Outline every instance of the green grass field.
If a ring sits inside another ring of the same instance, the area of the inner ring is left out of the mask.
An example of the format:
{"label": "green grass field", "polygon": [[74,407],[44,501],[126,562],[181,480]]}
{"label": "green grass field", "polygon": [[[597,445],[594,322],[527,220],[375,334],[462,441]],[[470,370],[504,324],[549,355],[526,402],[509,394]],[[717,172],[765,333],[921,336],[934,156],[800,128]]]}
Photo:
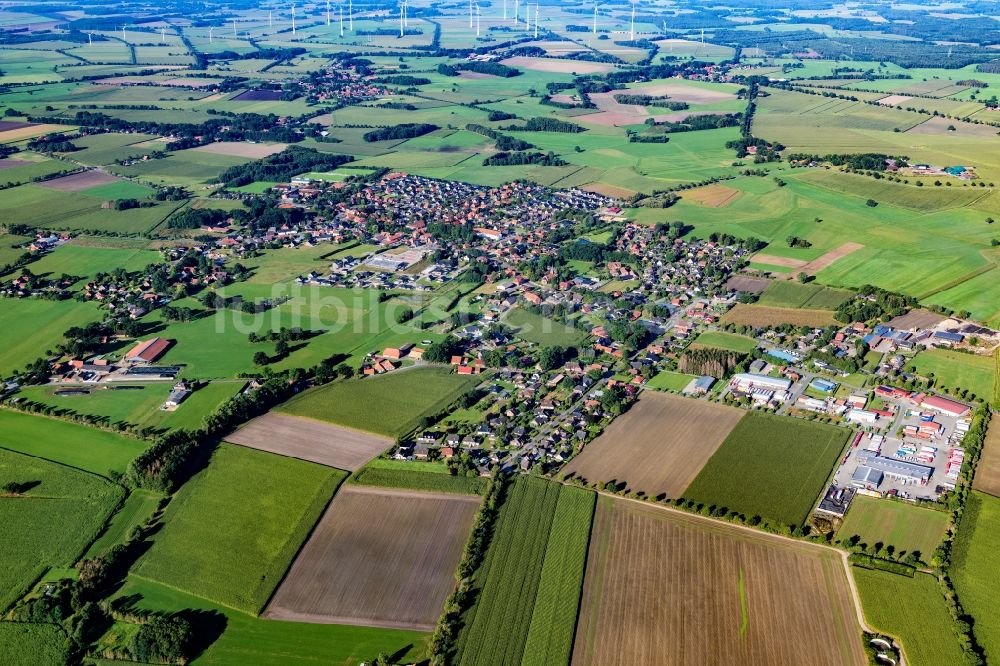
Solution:
{"label": "green grass field", "polygon": [[463,628],[456,643],[457,653],[455,662],[470,666],[513,663],[534,664],[566,663],[570,652],[580,597],[595,496],[592,492],[559,485],[539,478],[519,477],[508,490],[483,564],[473,577],[473,587],[479,591],[476,604],[465,613]]}
{"label": "green grass field", "polygon": [[250,614],[259,613],[290,564],[292,559],[345,475],[338,470],[223,443],[216,451],[207,469],[185,484],[171,502],[164,516],[164,527],[154,538],[152,547],[135,568],[136,575],[171,586]]}
{"label": "green grass field", "polygon": [[852,296],[852,292],[845,290],[831,288],[816,284],[802,284],[798,282],[777,280],[772,282],[762,294],[758,302],[759,304],[780,307],[827,309],[834,309]]}
{"label": "green grass field", "polygon": [[4,663],[21,666],[60,666],[68,662],[69,655],[66,645],[67,637],[60,627],[50,624],[36,624],[5,622],[0,622],[0,655],[3,655]]}
{"label": "green grass field", "polygon": [[684,493],[684,498],[737,511],[749,517],[757,514],[765,519],[791,525],[801,525],[808,516],[849,434],[845,429],[762,413],[750,412],[743,417]]}
{"label": "green grass field", "polygon": [[912,363],[920,375],[935,377],[935,389],[957,395],[962,388],[967,390],[981,400],[992,400],[996,371],[996,362],[992,356],[982,356],[940,349],[931,349],[920,353],[914,358]]}
{"label": "green grass field", "polygon": [[[29,271],[37,275],[48,275],[54,278],[64,273],[90,280],[99,272],[108,272],[110,268],[122,268],[128,271],[139,271],[150,264],[162,262],[162,257],[159,252],[142,249],[93,247],[72,242],[60,247],[28,266]],[[75,287],[81,287],[80,282]]]}
{"label": "green grass field", "polygon": [[133,528],[143,525],[151,518],[165,497],[151,492],[138,489],[131,491],[117,512],[113,515],[106,528],[90,546],[84,556],[86,558],[96,557],[112,546],[127,541],[130,533]]}
{"label": "green grass field", "polygon": [[280,412],[317,419],[356,429],[394,437],[404,434],[416,426],[422,416],[442,410],[459,397],[482,381],[482,377],[457,375],[449,368],[434,367],[413,369],[381,376],[332,383],[304,392],[278,408]]}
{"label": "green grass field", "polygon": [[85,426],[41,416],[27,414],[7,409],[0,409],[0,447],[49,460],[96,474],[105,475],[110,471],[123,472],[129,463],[148,446],[146,442]]}
{"label": "green grass field", "polygon": [[198,388],[175,411],[164,411],[160,409],[170,392],[173,384],[165,382],[132,385],[127,389],[92,386],[90,394],[61,396],[54,393],[60,387],[42,386],[30,386],[22,389],[20,395],[29,400],[78,413],[102,418],[109,425],[119,423],[153,427],[159,430],[183,428],[194,429],[201,426],[204,418],[237,392],[245,383],[238,380],[212,382]]}
{"label": "green grass field", "polygon": [[393,467],[385,463],[400,462],[404,463],[408,461],[388,461],[382,460],[380,465],[374,466],[369,465],[356,472],[349,481],[356,484],[437,492],[464,494],[483,494],[487,484],[487,479],[480,477],[453,476],[447,472],[447,467],[442,471],[436,468],[428,470],[419,469],[417,465],[426,466],[426,463],[413,463],[413,466],[403,466]]}
{"label": "green grass field", "polygon": [[996,612],[996,601],[1000,596],[1000,579],[996,575],[1000,562],[1000,530],[995,529],[1000,522],[1000,499],[977,491],[971,491],[953,546],[950,576],[965,612],[971,615],[974,621],[973,633],[977,643],[982,647],[988,663],[1000,658],[1000,616]]}
{"label": "green grass field", "polygon": [[939,584],[932,575],[918,573],[911,578],[883,571],[851,567],[858,589],[866,621],[875,629],[900,640],[907,663],[915,666],[957,664],[964,663],[964,656],[952,628],[952,621],[945,604]]}
{"label": "green grass field", "polygon": [[61,301],[34,299],[1,299],[0,304],[0,315],[4,322],[0,335],[0,374],[5,376],[15,370],[19,370],[54,348],[63,341],[63,333],[71,327],[83,325],[101,319],[101,312],[95,304],[69,300]]}
{"label": "green grass field", "polygon": [[911,504],[878,499],[859,495],[854,499],[838,533],[838,538],[843,539],[858,535],[863,543],[871,545],[878,543],[894,546],[898,555],[901,551],[920,553],[920,560],[930,561],[931,555],[943,539],[949,520],[949,515],[944,512],[919,507]]}
{"label": "green grass field", "polygon": [[661,371],[649,380],[645,385],[649,388],[662,390],[681,391],[697,376],[670,371]]}
{"label": "green grass field", "polygon": [[719,331],[707,331],[702,333],[691,343],[700,347],[710,347],[728,350],[743,353],[748,353],[757,347],[757,340],[743,336]]}
{"label": "green grass field", "polygon": [[504,319],[504,323],[513,328],[516,336],[526,341],[545,346],[576,346],[582,343],[587,336],[587,332],[572,326],[561,323],[521,308],[513,308]]}
{"label": "green grass field", "polygon": [[335,666],[354,666],[382,652],[415,662],[425,657],[429,635],[419,632],[356,626],[275,621],[254,617],[160,584],[130,576],[128,581],[118,593],[119,597],[133,599],[137,608],[155,612],[175,612],[185,609],[197,609],[221,614],[226,620],[223,635],[192,663],[196,666],[244,666],[249,663],[265,666],[313,666],[320,664]]}
{"label": "green grass field", "polygon": [[0,610],[5,609],[22,596],[49,567],[70,567],[80,557],[124,496],[125,490],[101,477],[47,461],[0,448],[0,484],[13,482],[27,485],[21,496],[0,497],[0,525],[4,526],[3,537],[0,541],[0,560],[4,565],[0,570]]}

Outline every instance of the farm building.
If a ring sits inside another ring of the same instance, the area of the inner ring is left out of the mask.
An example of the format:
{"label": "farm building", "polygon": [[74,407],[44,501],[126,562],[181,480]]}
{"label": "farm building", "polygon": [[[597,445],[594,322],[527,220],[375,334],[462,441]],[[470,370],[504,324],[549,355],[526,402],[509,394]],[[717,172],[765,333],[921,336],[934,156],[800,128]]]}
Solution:
{"label": "farm building", "polygon": [[188,396],[191,392],[183,382],[174,385],[163,406],[164,409],[169,410],[176,409]]}
{"label": "farm building", "polygon": [[939,396],[926,396],[919,405],[923,408],[938,412],[953,417],[959,417],[967,415],[972,410],[969,406],[963,403]]}
{"label": "farm building", "polygon": [[933,334],[933,342],[937,344],[949,345],[962,343],[964,341],[964,337],[962,334],[943,331],[938,331]]}
{"label": "farm building", "polygon": [[157,337],[155,337],[149,340],[140,342],[126,354],[126,360],[135,363],[149,363],[153,362],[161,356],[170,345],[170,341]]}
{"label": "farm building", "polygon": [[686,394],[706,394],[711,388],[715,381],[714,377],[708,376],[700,376],[691,381],[683,391]]}
{"label": "farm building", "polygon": [[735,374],[730,383],[737,389],[743,391],[748,391],[752,389],[764,389],[774,391],[787,391],[791,386],[792,382],[787,379],[770,377],[766,375],[745,373]]}

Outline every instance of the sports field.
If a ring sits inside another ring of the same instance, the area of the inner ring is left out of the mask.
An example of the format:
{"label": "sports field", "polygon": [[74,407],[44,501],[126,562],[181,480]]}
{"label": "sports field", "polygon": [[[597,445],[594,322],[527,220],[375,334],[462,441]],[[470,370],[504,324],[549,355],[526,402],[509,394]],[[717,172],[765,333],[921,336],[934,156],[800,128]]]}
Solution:
{"label": "sports field", "polygon": [[996,359],[990,355],[977,355],[941,349],[930,349],[918,354],[912,361],[917,373],[926,377],[933,377],[935,390],[959,396],[960,391],[967,390],[970,395],[961,395],[969,399],[992,400],[996,375]]}
{"label": "sports field", "polygon": [[481,377],[456,375],[450,368],[429,367],[394,372],[387,375],[332,383],[300,394],[280,407],[278,411],[287,414],[306,417],[388,437],[396,437],[416,427],[422,416],[440,411],[481,381]]}
{"label": "sports field", "polygon": [[164,527],[153,539],[154,544],[133,570],[138,576],[178,588],[246,613],[257,614],[264,606],[345,474],[330,468],[223,443],[215,452],[208,467],[182,486],[171,502],[164,516]]}
{"label": "sports field", "polygon": [[684,499],[737,511],[749,517],[756,515],[789,525],[801,525],[809,515],[820,492],[845,444],[849,433],[846,429],[784,417],[750,411],[739,421],[684,492]]}
{"label": "sports field", "polygon": [[861,600],[866,622],[874,629],[900,640],[907,664],[963,664],[964,656],[952,628],[952,621],[945,603],[940,584],[932,575],[921,573],[908,577],[884,571],[851,567]]}
{"label": "sports field", "polygon": [[878,499],[860,495],[855,497],[838,532],[838,539],[848,539],[856,535],[861,537],[861,542],[871,545],[880,544],[894,547],[897,557],[907,553],[919,554],[920,560],[929,562],[933,552],[942,541],[950,519],[947,513],[902,502]]}
{"label": "sports field", "polygon": [[[574,666],[645,664],[703,664],[707,649],[718,663],[772,664],[797,663],[842,665],[867,663],[862,650],[855,608],[840,553],[830,549],[796,542],[661,507],[605,496],[598,500],[572,662]],[[684,599],[684,603],[666,603],[662,601]]]}
{"label": "sports field", "polygon": [[352,486],[340,490],[297,557],[268,607],[265,616],[276,619],[363,625],[431,631],[455,582],[454,575],[480,502],[478,497]]}
{"label": "sports field", "polygon": [[680,391],[687,387],[690,382],[697,378],[696,376],[682,373],[664,370],[655,375],[646,383],[646,387],[661,390]]}
{"label": "sports field", "polygon": [[21,486],[17,492],[0,494],[0,525],[4,525],[4,538],[0,540],[0,560],[5,564],[0,570],[0,609],[6,609],[26,592],[49,567],[70,567],[77,561],[124,497],[124,489],[101,477],[44,460],[0,448],[0,484],[15,483]]}
{"label": "sports field", "polygon": [[742,410],[662,393],[644,392],[636,404],[616,420],[565,467],[564,474],[584,479],[588,482],[625,484],[629,489],[651,496],[682,497],[689,485],[744,415]]}

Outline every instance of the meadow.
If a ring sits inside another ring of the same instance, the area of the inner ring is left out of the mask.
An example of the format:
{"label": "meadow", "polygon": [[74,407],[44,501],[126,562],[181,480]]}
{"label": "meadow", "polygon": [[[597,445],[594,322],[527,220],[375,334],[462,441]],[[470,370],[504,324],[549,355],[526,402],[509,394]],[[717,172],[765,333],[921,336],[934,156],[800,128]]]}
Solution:
{"label": "meadow", "polygon": [[935,389],[957,396],[961,390],[966,390],[980,400],[992,401],[994,393],[994,384],[996,377],[996,359],[992,356],[985,356],[940,349],[930,349],[919,354],[911,361],[917,373],[926,377],[933,377]]}
{"label": "meadow", "polygon": [[130,491],[125,500],[109,521],[105,528],[87,550],[83,557],[86,559],[98,556],[114,545],[128,541],[131,531],[135,528],[146,524],[156,512],[164,500],[163,496],[152,492],[139,489]]}
{"label": "meadow", "polygon": [[871,545],[878,543],[894,547],[898,556],[903,552],[919,554],[921,561],[930,561],[931,556],[944,537],[949,521],[949,515],[945,512],[916,506],[912,504],[878,499],[859,495],[855,497],[838,532],[838,539],[847,539],[856,535],[861,537],[861,542]]}
{"label": "meadow", "polygon": [[225,619],[223,635],[193,661],[194,666],[244,666],[249,662],[263,666],[308,666],[320,663],[335,666],[353,666],[381,652],[416,661],[424,657],[429,634],[407,630],[384,629],[350,625],[304,623],[267,620],[242,613],[210,601],[155,582],[130,576],[116,596],[129,602],[129,608],[170,614],[185,609],[195,609],[218,615]]}
{"label": "meadow", "polygon": [[545,346],[562,346],[567,347],[580,345],[587,336],[587,332],[570,325],[564,324],[534,313],[522,308],[513,308],[504,319],[504,323],[514,329],[516,336],[526,341]]}
{"label": "meadow", "polygon": [[971,615],[974,621],[973,634],[988,661],[1000,658],[1000,616],[996,612],[996,600],[1000,594],[1000,579],[995,575],[1000,562],[1000,533],[994,528],[1000,520],[1000,499],[974,490],[969,496],[952,548],[952,562],[949,573],[965,612]]}
{"label": "meadow", "polygon": [[350,483],[367,486],[408,489],[412,490],[445,493],[470,494],[483,494],[487,485],[487,479],[477,476],[472,477],[451,475],[446,468],[442,470],[438,469],[426,470],[427,463],[418,463],[417,468],[392,464],[405,461],[391,461],[379,459],[371,462],[380,464],[374,465],[370,463],[350,477]]}
{"label": "meadow", "polygon": [[646,383],[646,387],[659,390],[676,391],[682,391],[692,381],[697,377],[693,375],[664,370],[658,373],[654,376]]}
{"label": "meadow", "polygon": [[0,524],[4,525],[4,539],[0,540],[0,561],[5,562],[0,572],[0,609],[6,609],[26,592],[49,567],[69,567],[77,561],[125,496],[124,489],[101,477],[41,459],[0,448],[0,484],[12,482],[28,486],[17,496],[0,496]]}
{"label": "meadow", "polygon": [[883,571],[852,567],[866,621],[874,629],[900,640],[907,663],[918,664],[958,664],[964,662],[964,656],[952,628],[952,621],[944,601],[939,583],[932,575],[921,573],[907,577]]}
{"label": "meadow", "polygon": [[705,347],[715,348],[733,351],[741,353],[748,353],[754,350],[758,344],[756,340],[744,336],[718,331],[707,331],[698,335],[692,343],[692,347],[696,348]]}
{"label": "meadow", "polygon": [[222,443],[215,452],[209,466],[184,485],[173,498],[163,518],[164,528],[153,537],[153,545],[135,567],[135,575],[183,590],[248,614],[258,614],[280,581],[295,554],[346,474],[334,469]]}
{"label": "meadow", "polygon": [[123,472],[130,462],[148,446],[146,442],[125,437],[114,433],[51,418],[23,413],[8,409],[0,409],[0,447],[45,459],[98,475],[107,475],[111,472]]}
{"label": "meadow", "polygon": [[456,375],[450,368],[431,367],[400,371],[381,376],[331,383],[300,394],[278,408],[278,412],[330,422],[347,427],[392,437],[402,435],[416,427],[421,417],[440,411],[481,381],[481,377]]}
{"label": "meadow", "polygon": [[[152,250],[132,248],[116,248],[96,247],[75,242],[70,242],[48,253],[27,267],[35,275],[54,277],[66,274],[81,278],[85,281],[92,279],[98,272],[108,272],[113,268],[122,268],[128,271],[138,271],[151,264],[163,261],[160,253]],[[83,284],[79,282],[73,287],[80,288]]]}
{"label": "meadow", "polygon": [[[91,196],[91,192],[60,192],[38,184],[27,184],[0,191],[0,208],[5,209],[7,222],[29,224],[36,227],[58,230],[111,232],[121,234],[139,234],[151,231],[184,203],[173,201],[158,203],[152,206],[122,210],[104,209],[101,204],[110,199],[117,198],[122,192],[115,191],[105,194],[97,187]],[[136,192],[131,189],[124,193],[132,197]]]}
{"label": "meadow", "polygon": [[776,280],[771,283],[760,296],[758,303],[762,305],[791,308],[812,308],[824,310],[834,309],[853,296],[853,292],[847,290],[835,289],[816,284],[802,284],[798,282]]}
{"label": "meadow", "polygon": [[758,515],[765,519],[799,527],[806,520],[847,439],[847,432],[841,428],[750,411],[740,420],[684,492],[684,498],[708,505],[727,508],[748,516]]}
{"label": "meadow", "polygon": [[[463,626],[456,643],[455,663],[478,665],[517,663],[546,663],[535,660],[549,654],[555,659],[568,653],[571,644],[594,502],[592,493],[536,478],[518,477],[507,491],[485,558],[471,580],[476,592],[476,603],[463,615]],[[555,516],[576,518],[573,522],[553,528]],[[546,568],[550,551],[552,560]]]}
{"label": "meadow", "polygon": [[0,374],[5,376],[47,354],[63,341],[63,333],[71,327],[83,325],[101,319],[101,312],[96,304],[69,300],[63,301],[36,299],[0,299],[0,314],[5,324],[0,332]]}
{"label": "meadow", "polygon": [[180,428],[196,429],[202,425],[204,418],[236,393],[245,382],[235,380],[231,381],[216,381],[199,386],[175,411],[165,411],[160,409],[172,389],[171,383],[132,384],[126,389],[107,386],[91,386],[89,394],[71,395],[59,395],[55,393],[60,387],[44,386],[26,386],[21,389],[20,395],[33,402],[48,405],[56,409],[100,418],[105,425],[124,424],[152,427],[157,430],[168,430]]}

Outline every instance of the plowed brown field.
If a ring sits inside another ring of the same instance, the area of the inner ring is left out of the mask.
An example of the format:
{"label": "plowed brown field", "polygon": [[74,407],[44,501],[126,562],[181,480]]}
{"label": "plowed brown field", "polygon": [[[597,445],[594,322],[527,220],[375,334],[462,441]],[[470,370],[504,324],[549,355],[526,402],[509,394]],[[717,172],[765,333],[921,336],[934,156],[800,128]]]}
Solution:
{"label": "plowed brown field", "polygon": [[352,486],[340,490],[296,559],[265,613],[270,618],[323,623],[349,624],[432,631],[443,608],[444,601],[455,585],[454,575],[481,498]]}
{"label": "plowed brown field", "polygon": [[799,664],[839,666],[866,664],[855,607],[841,556],[835,551],[659,507],[604,496],[600,498],[593,531],[572,662],[573,666],[691,665],[718,664],[736,665]]}
{"label": "plowed brown field", "polygon": [[628,412],[614,421],[607,430],[567,465],[566,473],[581,477],[589,482],[626,482],[630,489],[655,496],[662,493],[671,498],[681,497],[684,491],[743,415],[743,411],[730,407],[646,390]]}

